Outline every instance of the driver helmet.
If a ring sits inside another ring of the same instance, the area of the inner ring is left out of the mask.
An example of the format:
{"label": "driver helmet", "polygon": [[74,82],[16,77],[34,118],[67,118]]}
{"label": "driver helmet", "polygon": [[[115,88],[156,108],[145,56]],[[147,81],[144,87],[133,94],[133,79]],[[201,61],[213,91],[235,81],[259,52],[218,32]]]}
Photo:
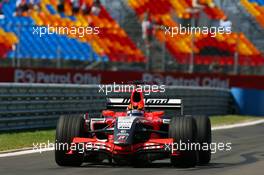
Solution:
{"label": "driver helmet", "polygon": [[134,106],[131,104],[130,104],[127,109],[127,115],[130,116],[144,116],[144,109],[142,105],[140,104],[139,104],[135,106]]}

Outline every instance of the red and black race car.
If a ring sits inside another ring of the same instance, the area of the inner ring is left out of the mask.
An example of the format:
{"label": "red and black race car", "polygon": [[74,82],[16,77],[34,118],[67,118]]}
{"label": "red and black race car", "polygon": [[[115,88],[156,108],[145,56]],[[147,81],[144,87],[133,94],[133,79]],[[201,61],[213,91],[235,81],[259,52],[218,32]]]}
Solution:
{"label": "red and black race car", "polygon": [[[55,159],[57,164],[61,166],[79,166],[84,162],[89,162],[98,163],[107,160],[112,164],[130,164],[136,166],[143,166],[155,160],[170,158],[172,166],[192,167],[198,164],[201,165],[208,164],[211,158],[211,152],[210,148],[211,138],[211,124],[209,118],[204,116],[183,116],[183,107],[181,99],[174,99],[144,98],[143,93],[134,89],[130,98],[107,98],[107,105],[108,109],[103,111],[100,117],[96,118],[90,118],[88,114],[67,116],[61,116],[57,123],[56,136]],[[161,109],[170,109],[175,110],[175,116],[166,116],[164,111],[158,111]],[[115,109],[123,109],[124,112],[112,111]],[[207,149],[201,149],[205,144]],[[176,109],[180,109],[178,115]]]}

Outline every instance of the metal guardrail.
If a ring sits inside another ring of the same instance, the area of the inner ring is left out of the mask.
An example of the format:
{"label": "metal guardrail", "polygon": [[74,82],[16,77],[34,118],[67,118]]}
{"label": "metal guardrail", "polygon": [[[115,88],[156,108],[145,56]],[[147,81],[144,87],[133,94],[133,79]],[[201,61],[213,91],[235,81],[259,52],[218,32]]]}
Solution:
{"label": "metal guardrail", "polygon": [[[6,131],[26,129],[31,129],[50,128],[55,127],[56,121],[60,115],[67,114],[85,113],[87,112],[92,116],[100,116],[101,110],[105,109],[106,99],[106,95],[102,93],[98,93],[99,89],[98,85],[70,85],[48,84],[30,84],[8,83],[0,83],[0,131]],[[189,87],[182,87],[168,86],[165,93],[153,93],[148,97],[158,97],[181,98],[183,99],[184,107],[184,113],[188,115],[189,114],[220,115],[228,113],[230,109],[231,97],[229,90],[207,88]],[[113,93],[108,96],[128,96],[130,93]],[[168,111],[168,114],[174,115],[173,111]]]}

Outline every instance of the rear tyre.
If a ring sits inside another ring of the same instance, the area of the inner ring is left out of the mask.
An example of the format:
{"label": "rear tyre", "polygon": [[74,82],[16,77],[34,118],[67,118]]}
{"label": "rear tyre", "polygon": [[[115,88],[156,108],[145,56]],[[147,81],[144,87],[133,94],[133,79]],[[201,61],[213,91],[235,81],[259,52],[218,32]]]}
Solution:
{"label": "rear tyre", "polygon": [[67,154],[67,151],[68,152],[74,137],[82,137],[84,134],[84,120],[82,116],[80,115],[73,115],[69,116],[61,116],[58,121],[56,131],[56,138],[55,142],[57,145],[55,148],[55,159],[56,163],[60,166],[79,166],[82,164],[83,160],[83,154],[77,153],[79,152],[75,152],[72,154]]}
{"label": "rear tyre", "polygon": [[211,159],[211,151],[210,146],[212,138],[211,133],[211,123],[209,118],[205,116],[195,116],[194,118],[196,122],[197,128],[197,141],[201,146],[205,144],[207,144],[209,149],[207,150],[200,150],[198,151],[199,159],[198,163],[201,165],[205,165],[209,163]]}
{"label": "rear tyre", "polygon": [[[191,117],[175,117],[171,119],[171,120],[169,128],[169,138],[173,138],[174,142],[178,145],[178,149],[180,147],[180,143],[184,144],[188,144],[195,143],[196,141],[196,124],[193,118]],[[193,167],[196,165],[197,159],[197,152],[194,150],[179,150],[180,154],[179,156],[171,156],[171,162],[173,166],[184,167]]]}

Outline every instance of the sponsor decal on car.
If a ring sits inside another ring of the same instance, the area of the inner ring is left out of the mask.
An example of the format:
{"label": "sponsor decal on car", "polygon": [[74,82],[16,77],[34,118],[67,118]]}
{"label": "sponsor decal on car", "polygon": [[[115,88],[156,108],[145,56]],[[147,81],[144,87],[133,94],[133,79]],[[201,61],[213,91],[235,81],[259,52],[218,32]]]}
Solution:
{"label": "sponsor decal on car", "polygon": [[118,119],[118,127],[116,128],[121,129],[130,129],[132,125],[134,120],[135,120],[136,117],[122,117]]}

